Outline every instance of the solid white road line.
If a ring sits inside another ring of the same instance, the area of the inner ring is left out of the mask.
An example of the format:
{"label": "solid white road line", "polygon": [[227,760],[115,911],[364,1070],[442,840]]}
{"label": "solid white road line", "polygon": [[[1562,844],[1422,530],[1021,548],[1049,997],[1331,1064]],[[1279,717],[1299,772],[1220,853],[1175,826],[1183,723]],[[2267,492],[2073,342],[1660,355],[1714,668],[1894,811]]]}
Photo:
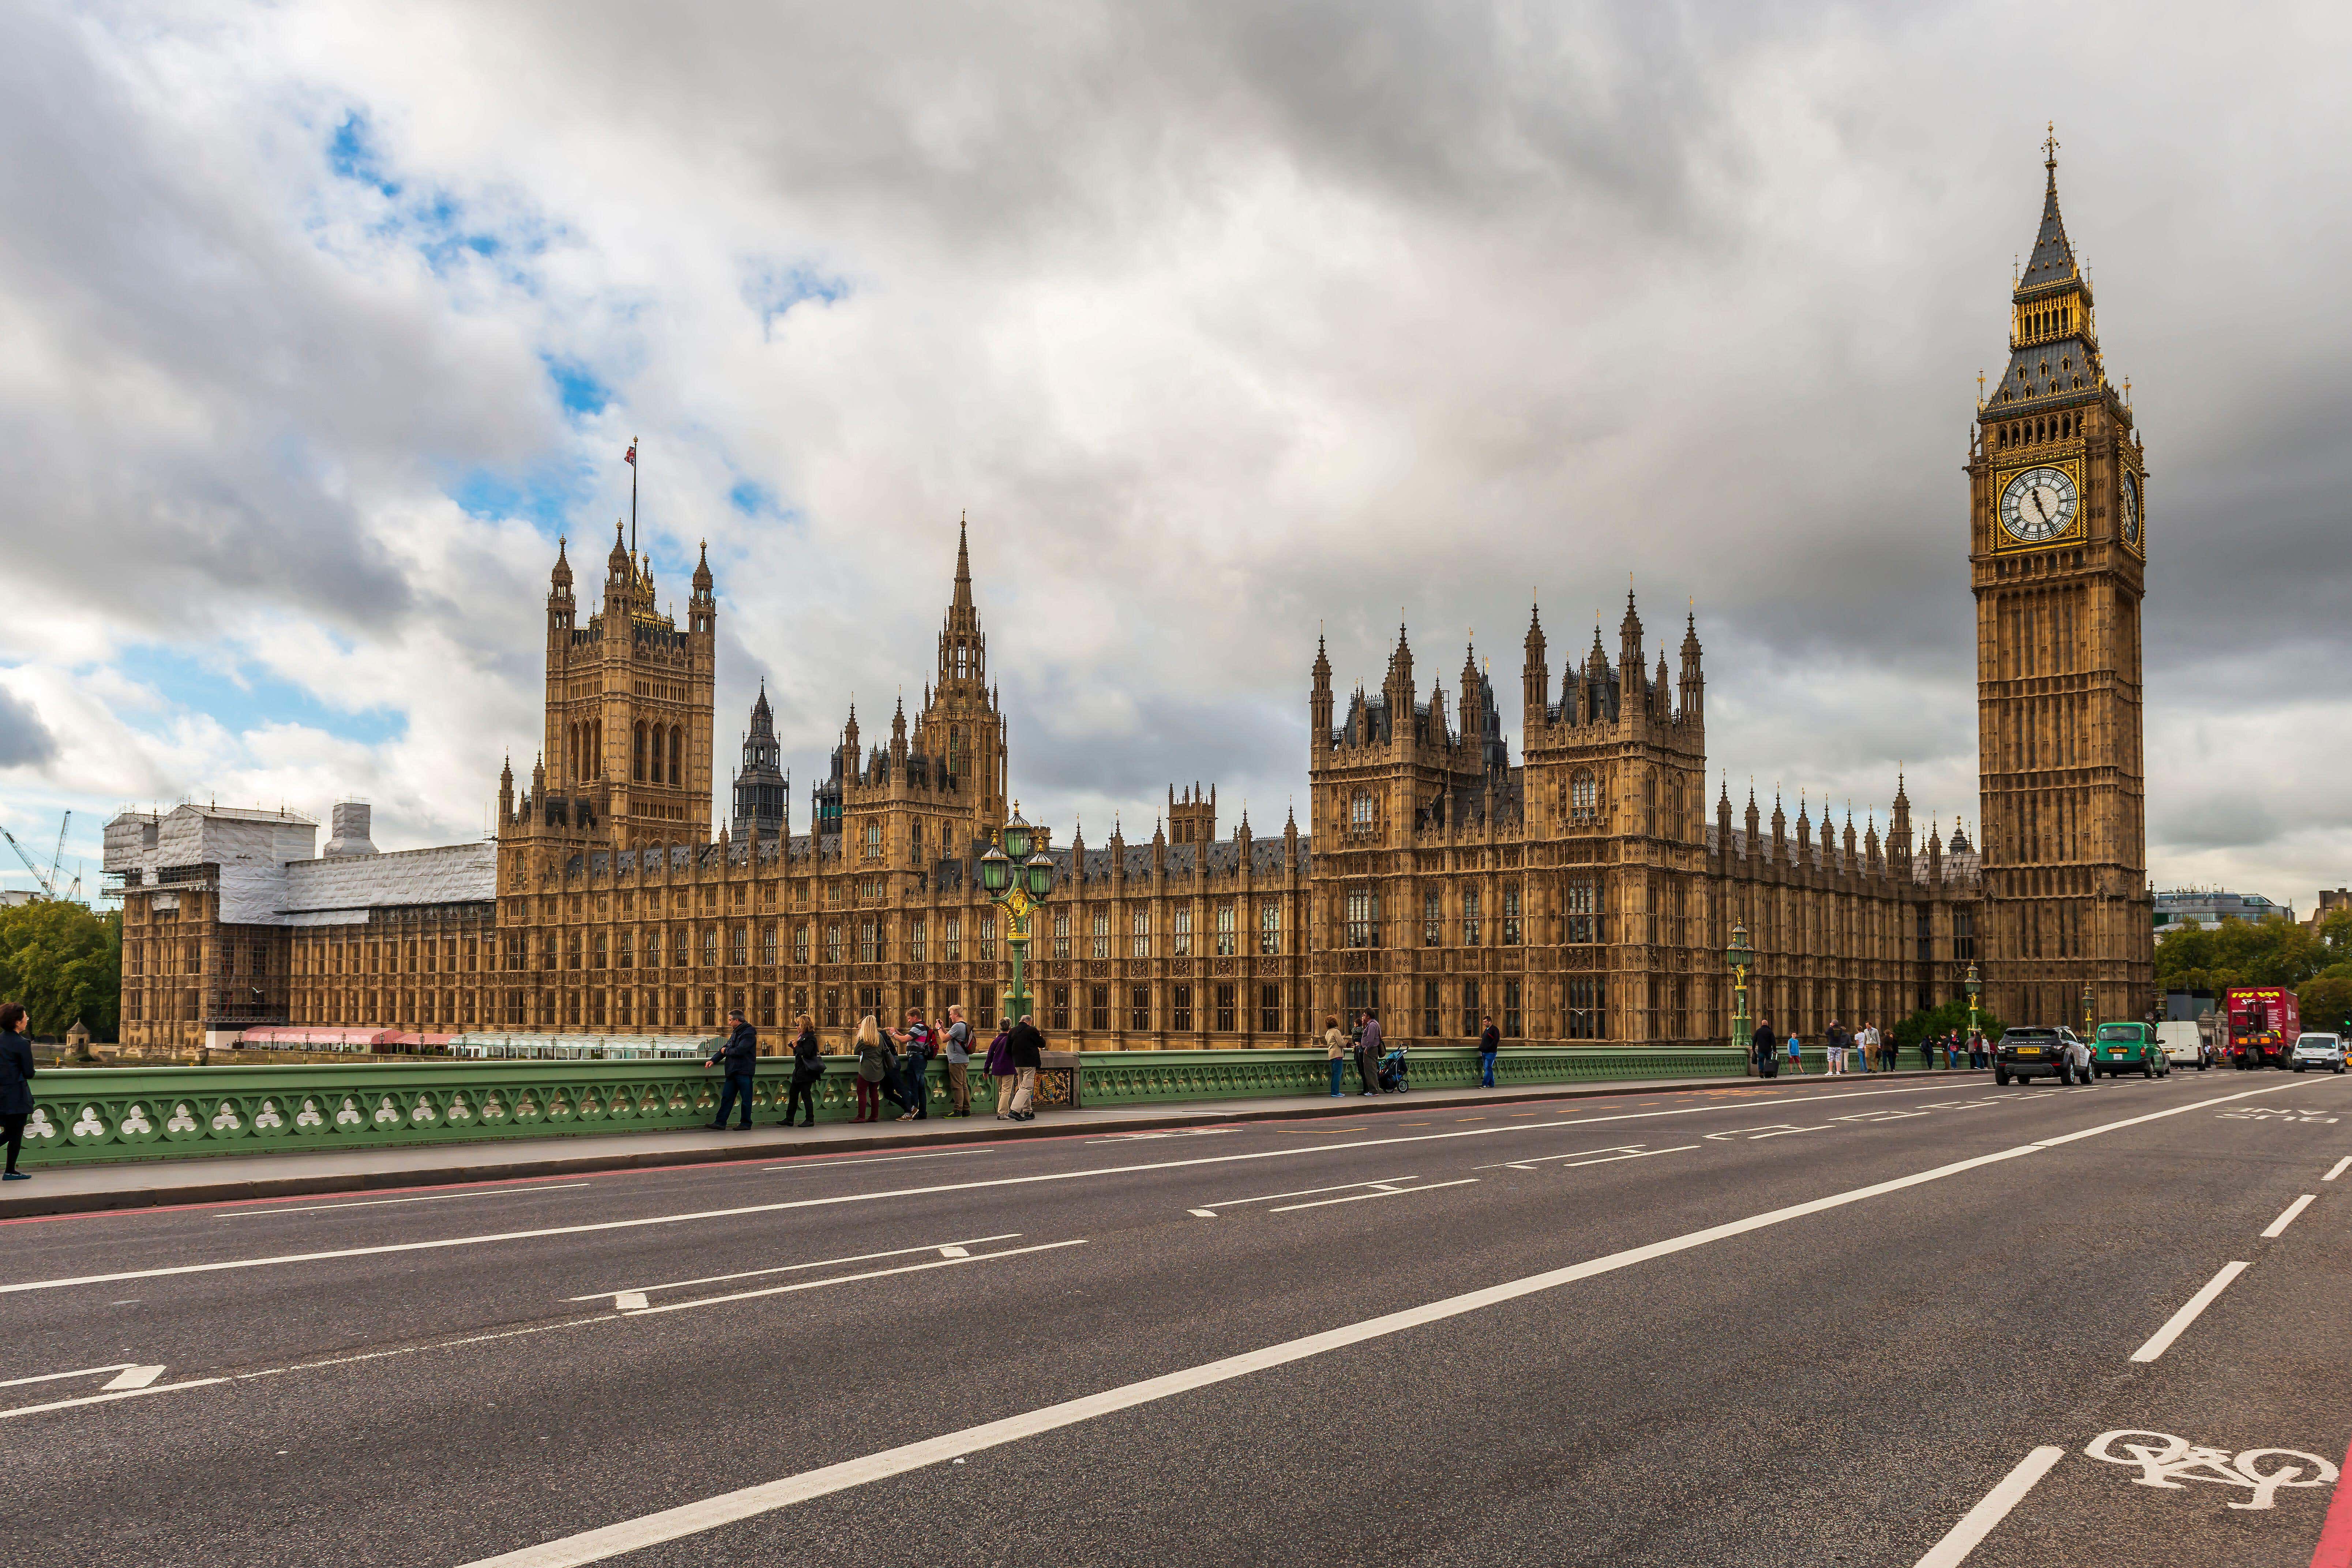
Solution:
{"label": "solid white road line", "polygon": [[1319,1199],[1310,1203],[1289,1205],[1269,1210],[1269,1214],[1286,1214],[1301,1210],[1382,1197],[1404,1195],[1463,1184],[1474,1184],[1480,1179],[1475,1177],[1403,1187],[1387,1187],[1380,1190],[1334,1198]]}
{"label": "solid white road line", "polygon": [[1916,1568],[1955,1568],[2066,1453],[2063,1447],[2045,1446],[2033,1449],[1927,1553],[1917,1561]]}
{"label": "solid white road line", "polygon": [[2352,1156],[2347,1156],[2336,1163],[2323,1177],[2323,1181],[2329,1182],[2335,1181],[2348,1168],[2352,1168]]}
{"label": "solid white road line", "polygon": [[2129,1356],[2133,1363],[2148,1363],[2156,1360],[2250,1264],[2243,1261],[2232,1261],[2227,1265],[2192,1297],[2153,1335]]}
{"label": "solid white road line", "polygon": [[134,1361],[108,1361],[105,1366],[79,1366],[68,1373],[35,1373],[29,1377],[0,1377],[0,1389],[13,1389],[27,1383],[64,1383],[67,1377],[96,1377],[100,1373],[119,1373],[140,1365]]}
{"label": "solid white road line", "polygon": [[2303,1194],[2296,1199],[2267,1227],[2260,1235],[2264,1239],[2277,1238],[2309,1205],[2315,1201],[2315,1194]]}
{"label": "solid white road line", "polygon": [[1380,1185],[1385,1183],[1409,1182],[1417,1179],[1410,1175],[1391,1178],[1382,1178],[1321,1186],[1233,1200],[1218,1200],[1206,1203],[1202,1206],[1212,1210],[1223,1209],[1250,1204],[1273,1202],[1286,1198],[1311,1196],[1329,1193],[1349,1191],[1356,1188]]}
{"label": "solid white road line", "polygon": [[845,1159],[826,1159],[820,1155],[800,1163],[760,1167],[763,1173],[777,1172],[817,1173],[833,1169],[918,1160],[928,1160],[972,1154],[992,1153],[996,1150],[983,1147],[950,1150],[912,1154]]}
{"label": "solid white road line", "polygon": [[[1367,1139],[1336,1144],[1300,1144],[1275,1150],[1144,1163],[1084,1170],[950,1183],[925,1187],[844,1194],[730,1207],[453,1237],[22,1281],[0,1284],[0,1295],[78,1286],[447,1248],[728,1218],[814,1207],[1212,1165],[1533,1131],[1555,1131],[1609,1122],[1732,1110],[1745,1111],[1769,1101],[1744,1100],[1735,1102],[1560,1122],[1519,1122],[1406,1137]],[[2295,1087],[2284,1084],[2181,1105],[2112,1125],[2128,1125]],[[2087,1131],[2045,1140],[2032,1147],[2048,1147],[2093,1134]],[[1918,1089],[1863,1091],[1867,1095],[1931,1091],[1924,1086]]]}
{"label": "solid white road line", "polygon": [[216,1218],[267,1217],[281,1215],[322,1212],[362,1207],[446,1201],[469,1198],[569,1190],[586,1187],[593,1184],[583,1182],[509,1186],[490,1190],[295,1206],[241,1207],[218,1213]]}
{"label": "solid white road line", "polygon": [[635,1318],[788,1293],[794,1293],[877,1279],[984,1262],[1087,1244],[1084,1237],[1071,1240],[978,1255],[966,1254],[918,1264],[818,1279],[642,1308],[625,1312],[625,1316]]}
{"label": "solid white road line", "polygon": [[[866,1262],[887,1258],[936,1250],[946,1245],[968,1246],[998,1240],[1015,1239],[1020,1233],[1003,1233],[945,1244],[928,1244],[832,1258],[661,1283],[618,1288],[620,1291],[640,1293],[686,1288],[817,1268]],[[614,1290],[601,1290],[564,1299],[569,1301],[598,1300],[618,1293]]]}
{"label": "solid white road line", "polygon": [[[974,1453],[1394,1333],[1464,1315],[1636,1265],[2043,1151],[2061,1140],[2021,1145],[1823,1197],[1334,1329],[626,1521],[465,1564],[463,1568],[576,1568],[842,1490],[954,1460]],[[1946,1540],[1959,1554],[1923,1558],[1924,1568],[1948,1568],[2064,1451],[2037,1450]],[[2108,1123],[2069,1135],[2063,1142],[2293,1086],[2282,1084]],[[1990,1505],[2013,1487],[1996,1511]]]}
{"label": "solid white road line", "polygon": [[1642,1144],[1611,1146],[1475,1166],[1473,1170],[1486,1170],[1499,1168],[1531,1170],[1545,1163],[1578,1159],[1587,1155],[1613,1154],[1640,1151]]}
{"label": "solid white road line", "polygon": [[1608,1158],[1576,1161],[1562,1168],[1578,1168],[1602,1163],[1698,1149],[1702,1144],[1694,1144],[1615,1155]]}

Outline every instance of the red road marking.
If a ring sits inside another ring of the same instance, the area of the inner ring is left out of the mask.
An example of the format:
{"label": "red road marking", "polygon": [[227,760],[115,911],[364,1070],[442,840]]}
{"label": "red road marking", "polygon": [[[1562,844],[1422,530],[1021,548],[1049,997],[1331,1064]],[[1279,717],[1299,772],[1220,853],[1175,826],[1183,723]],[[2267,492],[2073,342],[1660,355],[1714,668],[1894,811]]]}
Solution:
{"label": "red road marking", "polygon": [[[2352,1490],[2340,1477],[2310,1563],[2312,1568],[2352,1568]],[[2352,1446],[2347,1447],[2343,1471],[2352,1474]]]}

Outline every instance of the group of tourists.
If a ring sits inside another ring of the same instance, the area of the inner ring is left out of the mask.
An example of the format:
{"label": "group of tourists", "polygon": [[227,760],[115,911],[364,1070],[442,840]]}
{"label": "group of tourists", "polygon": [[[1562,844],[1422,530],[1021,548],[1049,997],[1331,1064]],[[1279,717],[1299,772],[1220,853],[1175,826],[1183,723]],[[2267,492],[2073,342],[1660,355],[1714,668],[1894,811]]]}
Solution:
{"label": "group of tourists", "polygon": [[[932,1095],[929,1065],[935,1056],[942,1058],[946,1117],[970,1117],[972,1113],[970,1073],[972,1031],[960,1005],[949,1007],[945,1027],[935,1029],[919,1007],[907,1011],[904,1028],[882,1026],[872,1013],[862,1017],[851,1046],[856,1059],[855,1122],[879,1122],[884,1100],[898,1109],[898,1120],[928,1120]],[[1000,1026],[983,1058],[984,1070],[996,1082],[995,1119],[1019,1122],[1034,1121],[1033,1103],[1045,1042],[1028,1014]],[[759,1053],[758,1033],[739,1008],[729,1012],[730,1036],[705,1063],[726,1069],[714,1130],[722,1130],[740,1103],[740,1129],[751,1128],[754,1078]],[[784,1126],[814,1127],[814,1088],[825,1072],[822,1047],[812,1018],[805,1012],[797,1017]]]}
{"label": "group of tourists", "polygon": [[[1895,1071],[1898,1065],[1898,1045],[1891,1034],[1884,1034],[1874,1022],[1865,1022],[1859,1030],[1848,1031],[1838,1019],[1832,1019],[1822,1036],[1820,1051],[1826,1077],[1853,1072]],[[1979,1032],[1953,1030],[1924,1037],[1920,1043],[1921,1068],[1962,1068],[1981,1069],[1991,1064],[1991,1047]],[[1760,1019],[1750,1038],[1751,1059],[1759,1076],[1776,1079],[1785,1063],[1788,1071],[1801,1076],[1807,1072],[1804,1044],[1793,1029],[1785,1037],[1776,1035],[1769,1016]]]}
{"label": "group of tourists", "polygon": [[[1345,1070],[1351,1058],[1356,1066],[1363,1097],[1409,1091],[1407,1050],[1402,1041],[1386,1043],[1376,1008],[1359,1010],[1351,1032],[1343,1033],[1337,1014],[1327,1016],[1323,1039],[1327,1050],[1330,1098],[1344,1098]],[[1491,1073],[1492,1055],[1486,1057]]]}

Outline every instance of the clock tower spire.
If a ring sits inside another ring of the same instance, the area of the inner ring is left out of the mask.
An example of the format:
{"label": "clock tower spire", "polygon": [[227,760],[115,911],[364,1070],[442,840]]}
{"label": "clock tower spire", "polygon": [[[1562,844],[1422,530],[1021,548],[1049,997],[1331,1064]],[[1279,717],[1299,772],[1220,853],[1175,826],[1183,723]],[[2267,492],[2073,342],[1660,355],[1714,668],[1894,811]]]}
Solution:
{"label": "clock tower spire", "polygon": [[2106,377],[2089,284],[2064,230],[2056,184],[2055,127],[2043,144],[2046,182],[2041,225],[2012,292],[2008,369],[1980,397],[1969,461],[1970,563],[1977,608],[1982,872],[1987,906],[1985,1005],[2010,1023],[2080,1024],[2086,986],[2099,1019],[2141,1019],[2149,1008],[2154,976],[2145,839],[2140,608],[2146,572],[2146,458],[2130,408]]}

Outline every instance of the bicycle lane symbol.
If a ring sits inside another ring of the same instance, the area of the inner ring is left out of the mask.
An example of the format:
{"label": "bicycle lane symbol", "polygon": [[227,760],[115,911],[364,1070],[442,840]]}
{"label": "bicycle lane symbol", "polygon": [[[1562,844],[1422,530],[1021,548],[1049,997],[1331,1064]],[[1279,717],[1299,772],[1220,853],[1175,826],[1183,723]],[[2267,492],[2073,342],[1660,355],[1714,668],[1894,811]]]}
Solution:
{"label": "bicycle lane symbol", "polygon": [[2139,1468],[2132,1484],[2164,1489],[2186,1490],[2191,1482],[2248,1489],[2249,1500],[2226,1504],[2232,1510],[2273,1510],[2275,1494],[2282,1489],[2326,1487],[2338,1479],[2338,1467],[2322,1457],[2303,1451],[2272,1447],[2238,1451],[2191,1444],[2188,1439],[2166,1433],[2136,1429],[2118,1429],[2103,1434],[2083,1450],[2087,1458],[2112,1464]]}

